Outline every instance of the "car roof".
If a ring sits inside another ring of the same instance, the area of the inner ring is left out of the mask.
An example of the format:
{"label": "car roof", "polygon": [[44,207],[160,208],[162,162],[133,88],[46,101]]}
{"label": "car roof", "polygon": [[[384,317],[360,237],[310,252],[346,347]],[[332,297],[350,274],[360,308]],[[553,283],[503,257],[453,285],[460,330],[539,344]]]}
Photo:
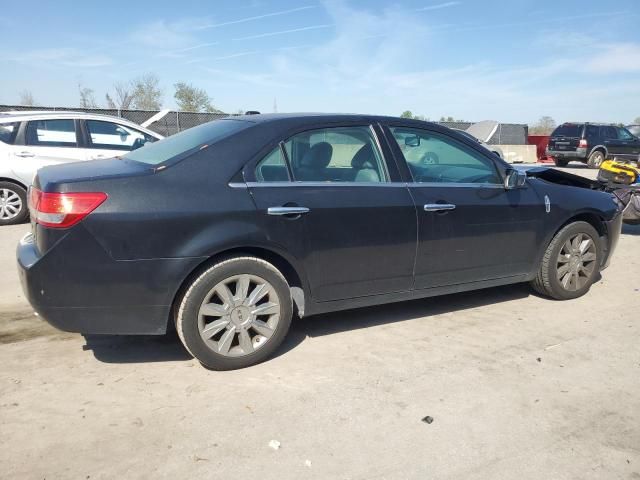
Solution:
{"label": "car roof", "polygon": [[0,123],[6,123],[16,121],[24,121],[55,118],[64,119],[77,119],[100,120],[115,122],[141,130],[158,138],[163,138],[163,136],[151,130],[124,118],[101,114],[74,111],[59,110],[55,111],[10,111],[0,112]]}
{"label": "car roof", "polygon": [[377,123],[400,122],[407,124],[423,125],[428,124],[436,127],[445,128],[435,123],[419,120],[402,118],[395,116],[374,115],[368,114],[338,113],[299,112],[295,113],[279,113],[253,114],[227,117],[227,119],[236,120],[241,120],[258,124],[277,123],[306,123],[342,121],[349,122]]}

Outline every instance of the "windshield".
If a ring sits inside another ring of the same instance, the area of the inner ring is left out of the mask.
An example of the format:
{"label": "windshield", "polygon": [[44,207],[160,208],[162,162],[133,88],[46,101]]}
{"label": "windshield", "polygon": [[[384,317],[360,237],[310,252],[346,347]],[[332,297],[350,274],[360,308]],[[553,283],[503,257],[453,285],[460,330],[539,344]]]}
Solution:
{"label": "windshield", "polygon": [[640,125],[632,125],[626,127],[628,131],[632,133],[634,136],[639,137],[640,137]]}
{"label": "windshield", "polygon": [[182,158],[199,149],[229,136],[250,126],[250,122],[239,120],[223,119],[213,121],[184,131],[156,142],[147,144],[122,156],[123,158],[153,165],[157,165],[173,159]]}
{"label": "windshield", "polygon": [[582,137],[583,125],[573,124],[564,124],[558,127],[557,127],[555,131],[553,132],[552,136],[557,136],[574,137],[578,138]]}

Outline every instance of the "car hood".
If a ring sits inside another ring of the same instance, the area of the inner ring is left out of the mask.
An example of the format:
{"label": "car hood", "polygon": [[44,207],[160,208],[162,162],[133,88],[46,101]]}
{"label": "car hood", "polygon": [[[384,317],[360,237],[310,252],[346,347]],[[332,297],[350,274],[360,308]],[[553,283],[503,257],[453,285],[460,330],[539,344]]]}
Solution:
{"label": "car hood", "polygon": [[595,190],[603,190],[603,184],[597,181],[563,171],[548,167],[543,167],[536,165],[513,165],[514,168],[526,172],[528,178],[538,178],[549,182],[563,185],[580,187]]}

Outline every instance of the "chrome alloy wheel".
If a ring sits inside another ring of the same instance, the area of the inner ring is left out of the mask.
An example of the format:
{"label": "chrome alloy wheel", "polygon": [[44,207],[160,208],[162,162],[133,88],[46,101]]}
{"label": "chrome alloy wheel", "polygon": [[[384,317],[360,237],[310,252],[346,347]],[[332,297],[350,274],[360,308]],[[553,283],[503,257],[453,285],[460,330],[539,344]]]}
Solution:
{"label": "chrome alloy wheel", "polygon": [[265,280],[255,275],[242,274],[230,277],[215,285],[205,297],[200,307],[198,317],[198,330],[204,343],[215,352],[224,356],[235,357],[247,355],[264,346],[272,336],[279,322],[281,309],[280,300],[273,286]]}
{"label": "chrome alloy wheel", "polygon": [[15,192],[9,189],[0,189],[0,219],[5,220],[10,220],[18,216],[22,210],[23,204],[19,195]]}
{"label": "chrome alloy wheel", "polygon": [[595,241],[587,234],[581,232],[570,237],[563,245],[558,255],[557,264],[557,279],[565,290],[572,291],[576,291],[584,287],[591,278],[596,268],[597,253]]}

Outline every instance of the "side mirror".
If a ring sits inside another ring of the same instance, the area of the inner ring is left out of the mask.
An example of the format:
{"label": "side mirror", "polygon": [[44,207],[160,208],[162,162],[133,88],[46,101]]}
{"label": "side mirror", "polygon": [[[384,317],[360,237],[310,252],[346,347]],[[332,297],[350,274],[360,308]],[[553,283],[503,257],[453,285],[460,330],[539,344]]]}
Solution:
{"label": "side mirror", "polygon": [[506,174],[504,185],[505,189],[509,190],[523,187],[526,183],[527,176],[525,172],[515,169],[509,169]]}
{"label": "side mirror", "polygon": [[416,135],[412,135],[412,136],[405,137],[404,141],[405,145],[411,147],[415,147],[420,146],[420,137]]}

